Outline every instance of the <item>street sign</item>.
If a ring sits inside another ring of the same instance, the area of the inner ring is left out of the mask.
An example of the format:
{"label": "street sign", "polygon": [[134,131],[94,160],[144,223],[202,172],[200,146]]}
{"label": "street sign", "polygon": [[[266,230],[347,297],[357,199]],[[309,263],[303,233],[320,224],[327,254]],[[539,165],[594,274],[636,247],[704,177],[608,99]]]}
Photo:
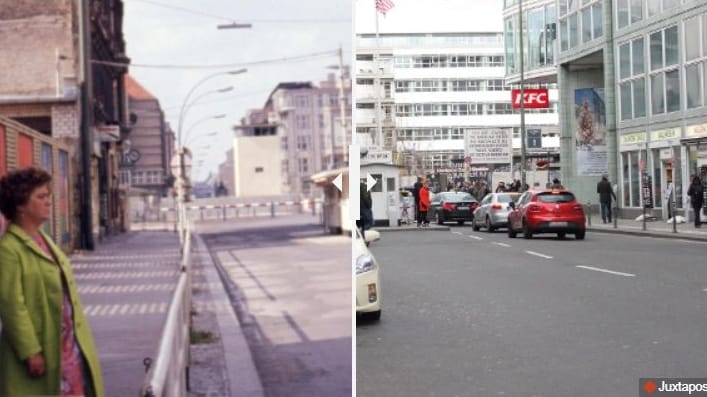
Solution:
{"label": "street sign", "polygon": [[526,134],[527,142],[527,147],[531,149],[538,149],[542,147],[542,138],[540,129],[528,129]]}
{"label": "street sign", "polygon": [[[523,98],[524,108],[534,109],[537,108],[549,108],[549,98],[548,89],[523,89]],[[521,97],[519,89],[512,89],[512,100],[513,108],[517,109],[521,107]]]}

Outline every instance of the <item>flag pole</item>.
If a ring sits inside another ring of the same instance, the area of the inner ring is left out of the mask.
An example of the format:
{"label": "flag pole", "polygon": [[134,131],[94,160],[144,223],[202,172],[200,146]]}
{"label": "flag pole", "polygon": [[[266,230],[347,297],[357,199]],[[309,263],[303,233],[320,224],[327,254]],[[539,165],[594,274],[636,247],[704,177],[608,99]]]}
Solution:
{"label": "flag pole", "polygon": [[381,109],[381,79],[379,59],[380,50],[379,39],[379,10],[374,6],[375,18],[375,42],[376,46],[374,66],[375,70],[375,83],[374,87],[376,91],[375,95],[376,101],[376,137],[377,144],[382,151],[384,147],[382,130]]}

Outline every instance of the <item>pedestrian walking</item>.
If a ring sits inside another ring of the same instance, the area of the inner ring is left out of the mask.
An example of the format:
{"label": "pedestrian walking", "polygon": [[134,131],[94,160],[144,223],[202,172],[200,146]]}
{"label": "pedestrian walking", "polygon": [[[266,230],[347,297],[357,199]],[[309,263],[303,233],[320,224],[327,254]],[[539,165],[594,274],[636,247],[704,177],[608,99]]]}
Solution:
{"label": "pedestrian walking", "polygon": [[420,197],[419,206],[418,204],[419,212],[418,227],[425,227],[429,226],[429,222],[427,218],[427,213],[430,207],[430,203],[429,182],[425,179],[419,193]]}
{"label": "pedestrian walking", "polygon": [[692,183],[691,183],[687,193],[691,200],[691,205],[695,213],[694,218],[694,222],[695,228],[701,228],[701,222],[700,215],[704,202],[704,187],[699,177],[695,175],[692,179]]}
{"label": "pedestrian walking", "polygon": [[601,181],[597,185],[597,192],[599,195],[600,208],[602,219],[604,224],[612,222],[612,198],[616,201],[616,197],[611,184],[608,179],[608,175],[603,175]]}
{"label": "pedestrian walking", "polygon": [[7,218],[9,223],[6,234],[0,240],[0,318],[2,322],[2,333],[0,337],[0,396],[11,397],[42,395],[74,395],[102,397],[104,392],[100,366],[92,335],[81,304],[68,258],[40,228],[51,216],[51,175],[37,167],[12,171],[0,180],[0,210]]}
{"label": "pedestrian walking", "polygon": [[500,181],[496,188],[495,193],[499,193],[506,192],[506,187],[504,182],[502,181]]}
{"label": "pedestrian walking", "polygon": [[415,202],[414,204],[415,210],[415,222],[420,222],[418,221],[419,215],[419,192],[422,186],[423,177],[418,177],[416,182],[413,186],[413,191],[412,191]]}

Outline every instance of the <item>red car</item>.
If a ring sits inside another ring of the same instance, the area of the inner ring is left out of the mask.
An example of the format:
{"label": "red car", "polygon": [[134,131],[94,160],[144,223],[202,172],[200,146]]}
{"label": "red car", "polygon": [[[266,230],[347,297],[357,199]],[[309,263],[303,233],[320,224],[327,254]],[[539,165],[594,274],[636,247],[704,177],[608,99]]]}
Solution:
{"label": "red car", "polygon": [[577,201],[573,193],[566,190],[544,190],[542,191],[527,191],[519,199],[517,203],[510,203],[512,210],[509,214],[509,223],[508,234],[510,238],[515,238],[518,233],[522,233],[524,238],[529,239],[535,234],[544,233],[556,233],[561,240],[568,233],[574,234],[577,240],[585,239],[585,217],[583,205]]}

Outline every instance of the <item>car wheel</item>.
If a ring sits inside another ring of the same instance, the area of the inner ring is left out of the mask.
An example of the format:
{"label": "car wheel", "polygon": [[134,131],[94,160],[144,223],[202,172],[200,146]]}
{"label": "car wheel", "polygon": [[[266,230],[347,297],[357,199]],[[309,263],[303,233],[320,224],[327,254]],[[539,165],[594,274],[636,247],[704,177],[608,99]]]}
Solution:
{"label": "car wheel", "polygon": [[466,221],[460,220],[462,221],[457,221],[457,222],[459,226],[463,226],[465,222]]}
{"label": "car wheel", "polygon": [[509,219],[508,230],[508,234],[509,238],[516,238],[517,234],[517,232],[513,230]]}
{"label": "car wheel", "polygon": [[526,239],[531,239],[532,237],[532,232],[528,226],[526,221],[524,219],[523,224],[523,237]]}
{"label": "car wheel", "polygon": [[566,233],[562,232],[557,234],[558,238],[558,239],[562,240],[565,239],[566,235]]}
{"label": "car wheel", "polygon": [[490,219],[490,217],[486,216],[485,222],[485,226],[487,230],[487,232],[492,233],[493,233],[495,229],[496,228],[492,226]]}
{"label": "car wheel", "polygon": [[585,231],[581,231],[576,233],[575,232],[575,236],[577,240],[584,240],[585,238]]}
{"label": "car wheel", "polygon": [[477,225],[476,220],[475,218],[473,221],[472,219],[472,227],[473,231],[478,231],[480,230],[480,226]]}
{"label": "car wheel", "polygon": [[441,217],[439,212],[437,212],[435,213],[436,219],[436,221],[438,225],[442,225],[443,223],[443,218]]}
{"label": "car wheel", "polygon": [[379,321],[381,317],[382,312],[383,311],[380,310],[372,312],[362,313],[362,317],[364,320],[371,321]]}

